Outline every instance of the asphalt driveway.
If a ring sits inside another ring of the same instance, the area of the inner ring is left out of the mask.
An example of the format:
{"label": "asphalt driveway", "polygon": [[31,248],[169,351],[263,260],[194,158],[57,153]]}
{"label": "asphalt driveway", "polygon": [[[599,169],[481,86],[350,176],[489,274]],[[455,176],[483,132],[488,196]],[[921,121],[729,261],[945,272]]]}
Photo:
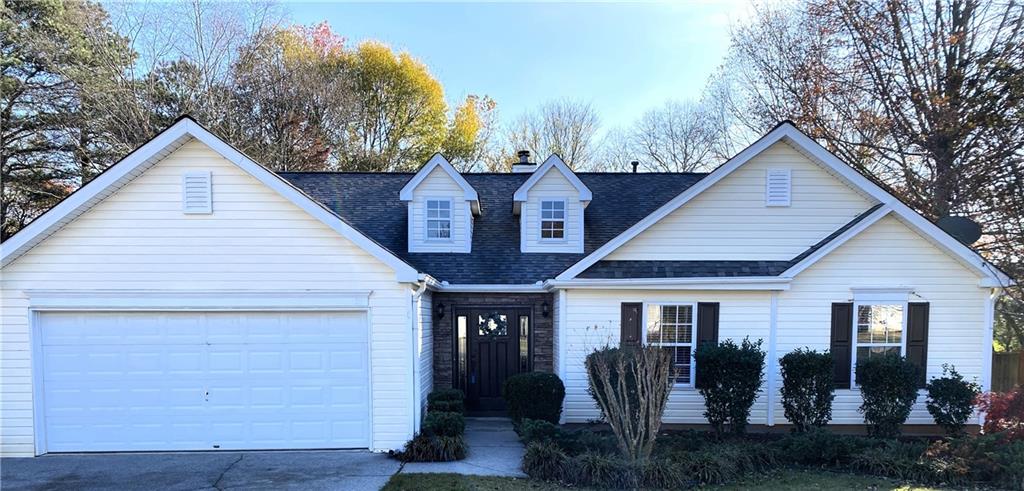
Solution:
{"label": "asphalt driveway", "polygon": [[174,490],[279,489],[328,490],[378,490],[400,469],[400,463],[384,455],[360,451],[282,451],[278,452],[218,452],[48,455],[34,458],[0,458],[0,486],[4,491],[81,489],[90,490],[146,490],[159,489]]}

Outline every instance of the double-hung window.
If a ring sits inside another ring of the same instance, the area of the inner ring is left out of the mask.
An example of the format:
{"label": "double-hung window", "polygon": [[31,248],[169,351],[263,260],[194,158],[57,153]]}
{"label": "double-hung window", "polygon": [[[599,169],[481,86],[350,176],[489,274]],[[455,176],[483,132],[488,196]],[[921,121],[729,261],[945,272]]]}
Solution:
{"label": "double-hung window", "polygon": [[855,379],[856,367],[858,361],[889,354],[905,355],[905,335],[906,319],[904,303],[855,303],[854,324],[855,333],[854,340],[854,357],[851,369]]}
{"label": "double-hung window", "polygon": [[647,319],[645,337],[645,345],[664,347],[672,352],[673,366],[675,373],[674,384],[678,386],[691,386],[693,382],[693,360],[692,353],[694,345],[695,323],[695,304],[647,304]]}
{"label": "double-hung window", "polygon": [[545,200],[541,202],[541,239],[563,239],[565,236],[566,202],[563,200]]}
{"label": "double-hung window", "polygon": [[426,238],[429,240],[446,240],[451,238],[451,200],[435,200],[431,199],[426,201]]}

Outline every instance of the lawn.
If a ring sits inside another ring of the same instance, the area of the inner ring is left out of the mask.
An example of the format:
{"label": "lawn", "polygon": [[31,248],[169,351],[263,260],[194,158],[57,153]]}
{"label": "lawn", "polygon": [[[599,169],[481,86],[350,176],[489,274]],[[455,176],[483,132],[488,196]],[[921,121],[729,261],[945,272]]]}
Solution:
{"label": "lawn", "polygon": [[[942,489],[938,488],[915,486],[884,478],[844,474],[821,471],[801,471],[794,470],[775,473],[768,476],[759,476],[750,480],[722,486],[707,486],[703,488],[727,491],[752,490],[790,490],[794,489],[809,490],[877,490],[923,491]],[[468,476],[453,474],[396,474],[383,489],[389,491],[437,490],[444,491],[549,491],[569,489],[546,482],[528,479],[480,476]]]}

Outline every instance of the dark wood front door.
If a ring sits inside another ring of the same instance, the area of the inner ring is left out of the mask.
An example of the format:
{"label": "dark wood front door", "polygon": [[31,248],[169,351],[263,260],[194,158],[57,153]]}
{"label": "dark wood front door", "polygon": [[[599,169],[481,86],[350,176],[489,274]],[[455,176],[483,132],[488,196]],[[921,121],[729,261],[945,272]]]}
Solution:
{"label": "dark wood front door", "polygon": [[531,322],[529,309],[517,308],[484,307],[466,309],[458,314],[467,317],[468,361],[466,377],[466,401],[468,410],[479,413],[504,412],[505,403],[502,397],[502,388],[506,379],[511,375],[530,370],[529,363],[530,357],[529,334]]}

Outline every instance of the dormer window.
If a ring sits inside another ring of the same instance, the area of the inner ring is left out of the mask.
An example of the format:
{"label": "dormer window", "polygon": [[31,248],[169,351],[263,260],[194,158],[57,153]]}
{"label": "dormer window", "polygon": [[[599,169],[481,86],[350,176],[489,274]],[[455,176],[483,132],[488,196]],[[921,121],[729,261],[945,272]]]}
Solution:
{"label": "dormer window", "polygon": [[565,238],[565,224],[566,202],[563,200],[545,200],[541,202],[541,240],[561,240]]}
{"label": "dormer window", "polygon": [[452,204],[450,200],[427,199],[426,204],[426,215],[427,221],[426,226],[427,240],[450,240],[451,236],[451,212]]}

